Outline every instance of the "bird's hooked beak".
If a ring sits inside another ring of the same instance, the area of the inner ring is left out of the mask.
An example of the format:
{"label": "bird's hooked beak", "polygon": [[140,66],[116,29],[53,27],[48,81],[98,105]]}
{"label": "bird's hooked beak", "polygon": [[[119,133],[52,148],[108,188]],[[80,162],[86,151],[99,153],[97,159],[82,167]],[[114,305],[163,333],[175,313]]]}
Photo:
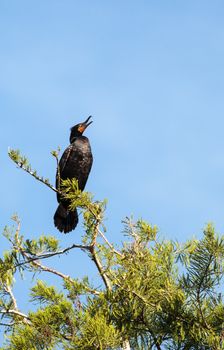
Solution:
{"label": "bird's hooked beak", "polygon": [[86,128],[94,121],[90,121],[89,123],[90,118],[92,118],[92,116],[89,116],[83,124],[87,127]]}
{"label": "bird's hooked beak", "polygon": [[92,116],[89,116],[86,120],[86,121],[81,124],[80,125],[78,129],[79,132],[81,133],[85,132],[83,131],[94,121],[89,121]]}

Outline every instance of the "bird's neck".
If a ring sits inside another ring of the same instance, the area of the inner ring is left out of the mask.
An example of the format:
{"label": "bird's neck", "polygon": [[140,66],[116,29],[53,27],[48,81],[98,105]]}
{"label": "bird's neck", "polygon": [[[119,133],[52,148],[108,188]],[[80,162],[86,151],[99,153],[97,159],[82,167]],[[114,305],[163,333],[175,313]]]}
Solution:
{"label": "bird's neck", "polygon": [[71,144],[75,142],[77,140],[84,140],[82,141],[87,140],[87,137],[86,137],[82,135],[75,135],[76,136],[72,136],[70,139],[70,142]]}

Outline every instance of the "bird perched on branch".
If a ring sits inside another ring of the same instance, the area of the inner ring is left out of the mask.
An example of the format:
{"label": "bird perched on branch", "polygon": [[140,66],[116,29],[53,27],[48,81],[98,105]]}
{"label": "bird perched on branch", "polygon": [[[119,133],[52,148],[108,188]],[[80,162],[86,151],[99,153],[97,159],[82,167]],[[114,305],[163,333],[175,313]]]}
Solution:
{"label": "bird perched on branch", "polygon": [[[59,189],[60,187],[60,180],[65,179],[70,179],[74,178],[78,180],[78,185],[80,190],[83,191],[85,187],[92,164],[93,160],[91,149],[89,141],[87,137],[83,136],[83,133],[88,126],[93,122],[89,120],[91,117],[90,115],[85,122],[80,123],[76,125],[71,128],[70,141],[70,145],[66,149],[63,154],[60,160],[56,176],[56,188]],[[62,232],[67,233],[75,229],[77,225],[78,221],[78,216],[77,209],[70,211],[68,208],[70,203],[62,197],[61,193],[57,193],[57,199],[59,204],[54,216],[54,223],[58,230]]]}

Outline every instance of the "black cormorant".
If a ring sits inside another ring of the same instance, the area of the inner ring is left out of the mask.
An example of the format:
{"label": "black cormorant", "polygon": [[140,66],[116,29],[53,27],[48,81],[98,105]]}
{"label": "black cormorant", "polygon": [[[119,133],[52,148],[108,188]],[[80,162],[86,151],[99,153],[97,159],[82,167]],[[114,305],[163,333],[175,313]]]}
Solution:
{"label": "black cormorant", "polygon": [[[92,117],[90,115],[85,122],[77,124],[71,128],[70,141],[70,145],[66,149],[63,154],[59,162],[59,168],[56,175],[56,188],[59,189],[60,187],[59,181],[63,179],[70,179],[74,178],[78,180],[78,185],[80,190],[83,191],[86,184],[93,160],[90,144],[88,138],[83,135],[84,130],[93,122],[88,120]],[[69,205],[69,201],[64,199],[60,193],[57,193],[57,199],[59,204],[54,216],[54,223],[58,230],[62,232],[67,233],[75,229],[77,225],[78,221],[78,216],[77,209],[71,211],[68,209]]]}

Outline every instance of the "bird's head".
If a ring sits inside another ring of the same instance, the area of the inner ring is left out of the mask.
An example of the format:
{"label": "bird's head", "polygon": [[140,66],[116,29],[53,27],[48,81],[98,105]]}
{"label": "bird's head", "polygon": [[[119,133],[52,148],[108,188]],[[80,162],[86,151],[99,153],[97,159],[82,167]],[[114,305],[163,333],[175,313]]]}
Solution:
{"label": "bird's head", "polygon": [[82,135],[84,131],[92,122],[93,121],[89,121],[91,117],[90,115],[86,120],[85,122],[80,123],[76,125],[71,128],[70,141],[70,143],[72,143],[74,139],[75,138]]}

